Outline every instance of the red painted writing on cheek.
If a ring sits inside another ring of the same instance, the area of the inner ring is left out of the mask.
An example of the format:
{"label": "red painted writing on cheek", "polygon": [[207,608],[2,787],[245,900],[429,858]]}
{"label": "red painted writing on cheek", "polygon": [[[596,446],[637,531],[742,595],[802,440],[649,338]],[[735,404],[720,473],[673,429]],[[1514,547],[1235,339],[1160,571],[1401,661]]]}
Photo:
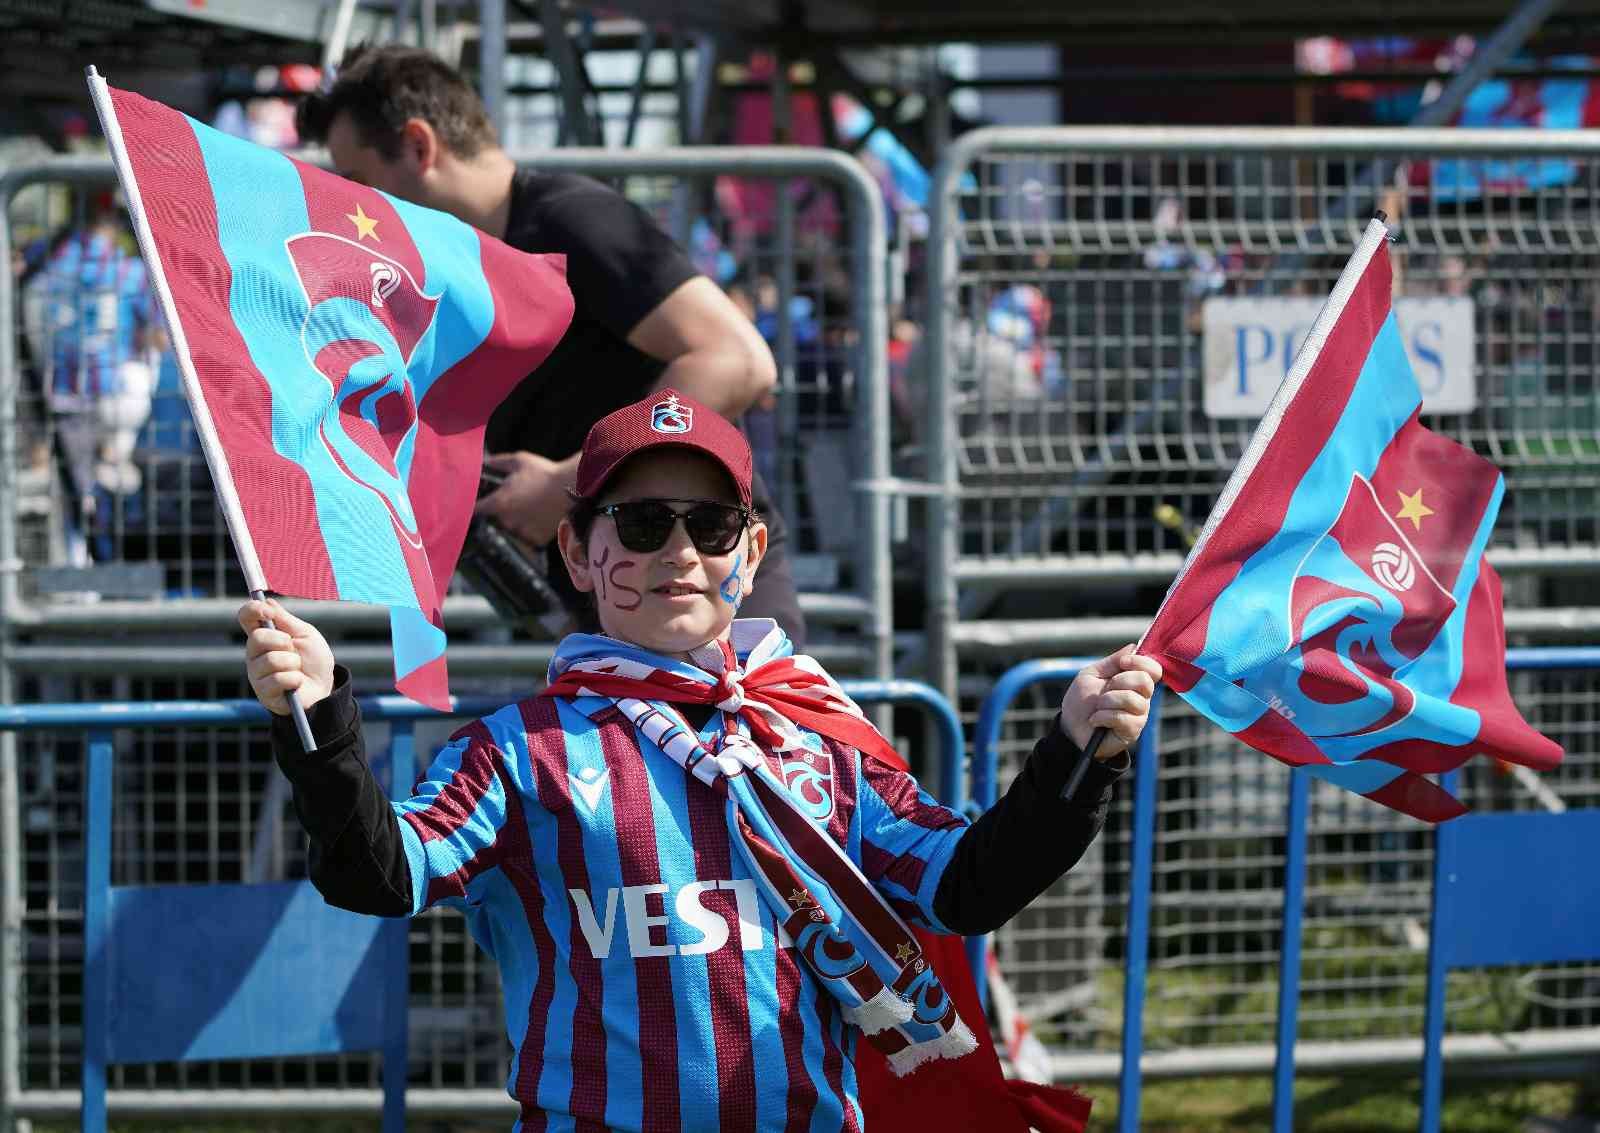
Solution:
{"label": "red painted writing on cheek", "polygon": [[623,601],[620,597],[612,602],[615,608],[624,612],[635,610],[642,604],[642,593],[637,589],[617,579],[618,572],[636,566],[636,560],[622,560],[611,567],[609,574],[609,583],[613,589],[620,592],[624,591],[633,596],[631,603]]}
{"label": "red painted writing on cheek", "polygon": [[593,577],[595,581],[598,599],[602,602],[606,600],[606,577],[603,570],[609,558],[611,548],[607,547],[599,559],[590,561],[589,565],[593,573]]}

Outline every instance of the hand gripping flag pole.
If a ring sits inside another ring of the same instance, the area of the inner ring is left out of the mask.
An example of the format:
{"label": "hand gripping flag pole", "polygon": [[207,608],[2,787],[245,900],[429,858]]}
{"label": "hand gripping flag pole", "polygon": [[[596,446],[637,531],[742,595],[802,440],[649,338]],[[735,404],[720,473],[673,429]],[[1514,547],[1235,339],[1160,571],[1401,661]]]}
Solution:
{"label": "hand gripping flag pole", "polygon": [[1370,222],[1137,648],[1163,665],[1163,682],[1193,708],[1244,743],[1282,762],[1417,819],[1437,823],[1464,813],[1464,806],[1428,776],[1458,768],[1476,753],[1541,771],[1558,766],[1563,751],[1523,720],[1506,683],[1502,591],[1486,555],[1504,493],[1504,477],[1490,461],[1422,424],[1423,401],[1394,312],[1386,218],[1380,213]]}
{"label": "hand gripping flag pole", "polygon": [[[92,65],[85,72],[91,95],[110,149],[115,170],[126,197],[128,210],[143,258],[162,311],[202,447],[251,598],[264,601],[268,590],[250,530],[244,519],[235,483],[194,367],[186,334],[164,271],[157,244],[151,232],[137,180],[133,174],[121,129],[104,79]],[[295,726],[304,750],[311,752],[317,747],[304,709],[295,695],[287,696]]]}
{"label": "hand gripping flag pole", "polygon": [[107,85],[91,69],[89,81],[165,320],[225,520],[250,592],[367,603],[388,608],[396,689],[437,710],[450,705],[442,606],[471,517],[486,425],[500,401],[537,371],[571,323],[572,301],[561,256],[523,254],[448,214],[400,200],[206,125],[152,100]]}

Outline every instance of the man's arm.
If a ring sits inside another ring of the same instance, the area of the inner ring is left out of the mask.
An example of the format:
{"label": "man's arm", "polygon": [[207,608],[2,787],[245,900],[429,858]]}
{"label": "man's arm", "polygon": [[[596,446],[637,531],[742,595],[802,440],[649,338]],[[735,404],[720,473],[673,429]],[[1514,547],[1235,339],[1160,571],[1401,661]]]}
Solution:
{"label": "man's arm", "polygon": [[738,417],[776,387],[776,365],[770,349],[755,327],[708,277],[698,276],[683,283],[640,320],[626,338],[636,349],[668,363],[655,388],[675,388],[730,418]]}
{"label": "man's arm", "polygon": [[[776,387],[776,367],[773,356],[752,322],[745,318],[719,288],[703,275],[683,282],[633,327],[626,340],[636,349],[668,363],[654,388],[674,388],[730,418],[736,418]],[[524,451],[492,455],[485,465],[518,482],[478,501],[476,511],[494,518],[537,547],[548,542],[570,503],[567,492],[575,482],[580,452],[557,460]]]}
{"label": "man's arm", "polygon": [[[541,250],[567,255],[567,278],[579,316],[596,321],[638,351],[667,364],[656,387],[672,386],[729,417],[737,417],[776,386],[776,367],[769,348],[754,327],[712,281],[701,275],[684,251],[641,209],[616,191],[586,178],[572,177],[544,204],[539,229]],[[477,503],[476,512],[492,517],[533,546],[547,545],[571,503],[566,493],[575,482],[578,452],[556,459],[514,450],[492,456],[486,465],[506,475],[505,483]]]}

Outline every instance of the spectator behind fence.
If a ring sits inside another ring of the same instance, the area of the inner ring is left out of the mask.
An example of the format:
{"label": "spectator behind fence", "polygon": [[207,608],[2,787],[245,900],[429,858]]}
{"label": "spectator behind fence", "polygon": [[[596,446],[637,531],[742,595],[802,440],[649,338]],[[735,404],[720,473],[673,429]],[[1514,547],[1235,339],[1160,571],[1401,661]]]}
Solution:
{"label": "spectator behind fence", "polygon": [[[574,175],[519,171],[500,146],[480,98],[461,76],[436,57],[417,48],[360,46],[346,55],[330,90],[306,97],[297,119],[302,140],[325,142],[340,174],[393,195],[448,212],[526,252],[564,253],[576,308],[571,328],[539,371],[515,390],[492,418],[486,436],[489,468],[506,479],[479,502],[480,511],[530,544],[548,549],[549,581],[580,607],[552,541],[570,503],[579,449],[591,424],[655,389],[671,386],[734,418],[774,389],[776,375],[772,354],[746,318],[641,209],[597,181]],[[787,531],[764,482],[757,478],[754,500],[769,526],[770,544],[747,615],[773,617],[798,644],[805,635],[787,552]]]}
{"label": "spectator behind fence", "polygon": [[[780,454],[780,444],[778,432],[777,400],[775,392],[769,391],[747,410],[743,418],[744,429],[752,449],[756,472],[758,479],[772,485],[778,481]],[[753,290],[744,278],[736,275],[726,286],[726,292],[730,300],[743,316],[756,325],[759,314]]]}
{"label": "spectator behind fence", "polygon": [[156,317],[146,266],[133,249],[132,235],[108,193],[97,200],[91,222],[32,249],[31,277],[26,284],[30,308],[34,311],[32,355],[43,369],[44,389],[53,420],[57,460],[69,505],[64,516],[68,563],[76,565],[117,556],[111,521],[119,499],[135,500],[142,477],[133,457],[139,434],[150,412],[152,391],[166,337]]}

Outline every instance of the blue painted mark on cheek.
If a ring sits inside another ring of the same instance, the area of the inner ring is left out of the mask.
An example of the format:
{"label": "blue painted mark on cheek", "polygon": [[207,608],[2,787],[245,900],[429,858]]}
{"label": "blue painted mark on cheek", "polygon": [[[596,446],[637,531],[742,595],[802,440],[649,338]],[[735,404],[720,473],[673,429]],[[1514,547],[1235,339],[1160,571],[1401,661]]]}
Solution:
{"label": "blue painted mark on cheek", "polygon": [[730,573],[719,586],[719,594],[725,602],[737,610],[743,600],[741,571],[742,563],[742,553],[735,557]]}

